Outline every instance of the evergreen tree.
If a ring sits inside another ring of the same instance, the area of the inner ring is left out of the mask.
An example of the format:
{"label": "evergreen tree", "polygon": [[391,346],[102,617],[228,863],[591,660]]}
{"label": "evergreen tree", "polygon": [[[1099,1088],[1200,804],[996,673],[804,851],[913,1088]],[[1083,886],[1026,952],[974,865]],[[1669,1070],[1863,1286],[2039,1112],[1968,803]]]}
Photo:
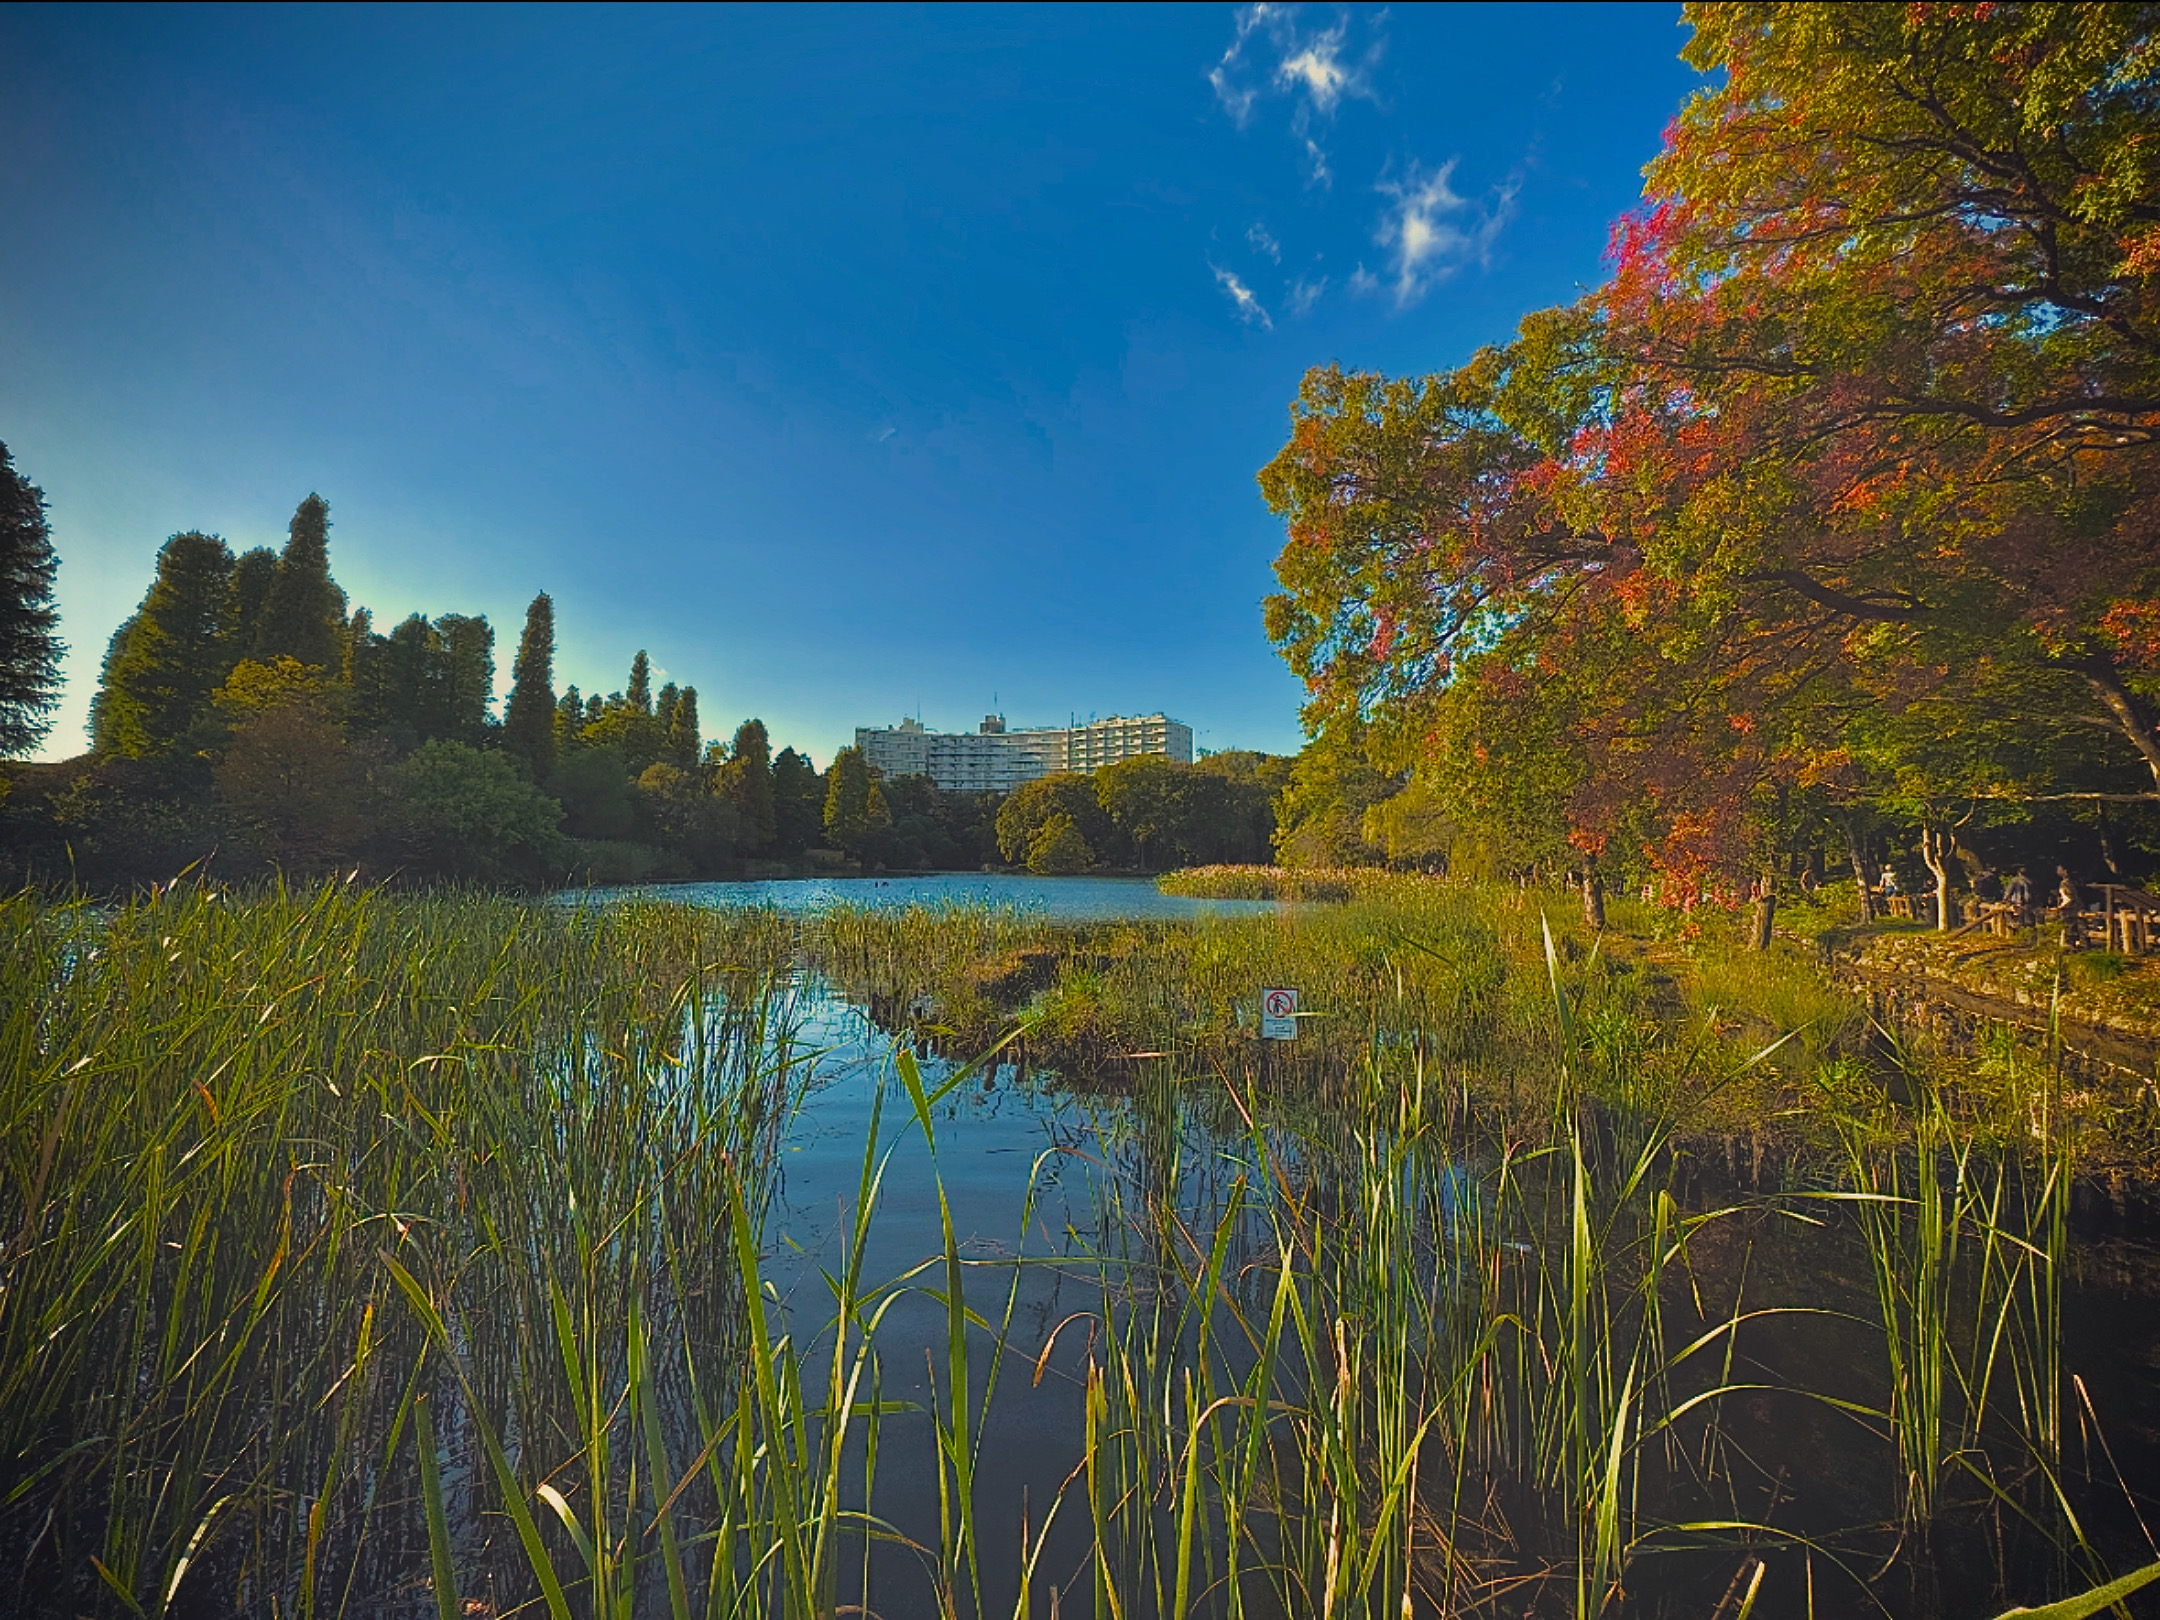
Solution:
{"label": "evergreen tree", "polygon": [[623,695],[624,705],[633,712],[643,715],[650,715],[652,711],[652,700],[649,657],[646,651],[641,649],[635,655],[630,672],[628,685]]}
{"label": "evergreen tree", "polygon": [[534,780],[544,779],[553,768],[557,752],[555,699],[552,687],[554,636],[551,598],[543,591],[529,605],[513,670],[513,683],[505,710],[503,728],[505,747],[524,760]]}
{"label": "evergreen tree", "polygon": [[49,714],[58,701],[58,663],[64,648],[55,633],[59,617],[51,602],[57,559],[51,546],[43,493],[19,475],[4,444],[0,444],[0,756],[17,755],[36,745],[50,730]]}
{"label": "evergreen tree", "polygon": [[776,841],[777,829],[768,733],[761,720],[751,718],[738,727],[727,763],[722,767],[721,782],[724,795],[736,808],[741,819],[742,842],[753,848],[768,848]]}
{"label": "evergreen tree", "polygon": [[796,856],[815,843],[821,834],[824,790],[812,761],[787,747],[772,762],[772,782],[778,851]]}
{"label": "evergreen tree", "polygon": [[252,655],[260,661],[287,655],[306,665],[333,670],[340,668],[338,641],[345,614],[344,597],[330,578],[327,552],[328,504],[313,493],[302,502],[291,521],[288,542],[279,557],[261,613]]}
{"label": "evergreen tree", "polygon": [[696,687],[685,686],[682,690],[665,733],[665,752],[668,761],[685,770],[694,770],[698,764],[702,743]]}
{"label": "evergreen tree", "polygon": [[664,748],[673,726],[674,716],[680,695],[677,685],[671,681],[662,688],[655,702],[654,710],[655,730]]}
{"label": "evergreen tree", "polygon": [[278,561],[277,553],[269,547],[256,547],[242,554],[235,565],[233,580],[233,615],[230,636],[234,661],[252,657],[262,628],[262,619],[274,584]]}
{"label": "evergreen tree", "polygon": [[576,744],[578,733],[584,725],[584,701],[578,687],[571,683],[555,707],[552,736],[554,756],[559,760],[565,752]]}
{"label": "evergreen tree", "polygon": [[589,726],[597,722],[606,711],[606,703],[599,694],[595,693],[586,700],[584,711],[584,724]]}
{"label": "evergreen tree", "polygon": [[436,622],[440,648],[443,717],[440,730],[430,734],[471,743],[486,741],[492,723],[487,711],[492,702],[494,679],[494,633],[485,615],[443,614]]}
{"label": "evergreen tree", "polygon": [[173,536],[160,551],[157,576],[137,613],[116,632],[107,653],[100,693],[93,710],[93,745],[100,754],[139,758],[163,755],[205,714],[212,694],[232,668],[229,635],[234,558],[222,539],[191,531]]}

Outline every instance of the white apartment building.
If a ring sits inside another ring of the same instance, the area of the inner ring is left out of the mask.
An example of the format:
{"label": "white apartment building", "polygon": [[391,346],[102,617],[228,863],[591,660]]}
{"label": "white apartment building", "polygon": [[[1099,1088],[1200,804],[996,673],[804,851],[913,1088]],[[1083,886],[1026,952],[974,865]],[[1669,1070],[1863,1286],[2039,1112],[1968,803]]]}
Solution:
{"label": "white apartment building", "polygon": [[857,727],[854,743],[885,776],[926,775],[943,791],[1007,793],[1024,782],[1059,772],[1091,773],[1104,766],[1143,755],[1160,755],[1180,763],[1192,762],[1192,729],[1160,713],[1138,717],[1115,716],[1071,726],[1007,730],[1003,715],[987,715],[976,733],[945,733],[927,729],[917,719],[904,718],[897,727]]}

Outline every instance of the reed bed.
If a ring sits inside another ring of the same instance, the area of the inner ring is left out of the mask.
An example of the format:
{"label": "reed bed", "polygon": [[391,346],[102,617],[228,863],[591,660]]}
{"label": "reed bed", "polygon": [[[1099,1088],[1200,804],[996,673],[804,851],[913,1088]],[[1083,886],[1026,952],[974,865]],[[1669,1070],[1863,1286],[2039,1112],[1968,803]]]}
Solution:
{"label": "reed bed", "polygon": [[589,1546],[580,1607],[612,1613],[629,1577],[620,1538],[652,1504],[644,1457],[606,1444],[626,1387],[658,1456],[696,1452],[693,1343],[706,1352],[739,1330],[739,1274],[727,1254],[680,1237],[724,1228],[731,1207],[754,1208],[796,1071],[785,1010],[792,936],[769,921],[642,907],[581,916],[484,898],[417,899],[335,888],[244,899],[187,887],[113,909],[0,903],[0,1154],[0,1565],[15,1612],[250,1613],[456,1612],[459,1591],[492,1609],[562,1593],[504,1534],[555,1552]]}

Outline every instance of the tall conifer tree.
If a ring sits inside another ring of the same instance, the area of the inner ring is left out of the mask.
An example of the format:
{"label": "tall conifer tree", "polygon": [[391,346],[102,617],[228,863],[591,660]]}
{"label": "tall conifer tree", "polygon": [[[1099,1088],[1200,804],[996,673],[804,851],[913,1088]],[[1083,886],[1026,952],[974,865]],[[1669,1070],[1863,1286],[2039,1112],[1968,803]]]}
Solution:
{"label": "tall conifer tree", "polygon": [[556,706],[554,715],[553,736],[554,755],[558,759],[574,745],[585,723],[584,699],[575,683],[568,686]]}
{"label": "tall conifer tree", "polygon": [[493,699],[494,669],[494,633],[485,615],[444,614],[435,622],[439,638],[444,700],[443,729],[437,734],[461,741],[478,743],[489,734],[490,720],[487,711]]}
{"label": "tall conifer tree", "polygon": [[327,541],[329,505],[313,493],[297,509],[290,526],[288,541],[277,561],[254,642],[253,655],[261,661],[289,655],[301,663],[334,672],[340,668],[339,635],[344,619],[344,597],[329,577]]}
{"label": "tall conifer tree", "polygon": [[754,848],[767,848],[774,843],[777,832],[768,734],[761,720],[751,718],[737,728],[729,759],[721,771],[724,791],[741,816],[744,842]]}
{"label": "tall conifer tree", "polygon": [[543,779],[553,768],[557,750],[555,700],[552,684],[554,632],[551,598],[543,591],[529,605],[513,669],[513,683],[505,708],[503,730],[505,748],[524,759],[534,779]]}
{"label": "tall conifer tree", "polygon": [[107,653],[101,689],[93,708],[93,744],[98,753],[128,757],[164,755],[205,712],[211,693],[221,684],[233,665],[229,636],[233,558],[223,540],[193,531],[173,536],[160,551],[157,576],[137,613],[116,632]]}
{"label": "tall conifer tree", "polygon": [[262,628],[262,621],[276,577],[278,556],[270,547],[256,547],[240,555],[234,569],[233,582],[233,613],[230,635],[235,661],[253,656]]}
{"label": "tall conifer tree", "polygon": [[52,604],[57,559],[52,548],[42,492],[18,474],[5,445],[0,443],[0,756],[19,755],[39,743],[50,729],[49,714],[58,701],[58,663],[64,648],[56,634],[58,615]]}
{"label": "tall conifer tree", "polygon": [[798,854],[817,842],[821,832],[824,789],[811,760],[786,747],[774,759],[772,769],[777,845],[783,854]]}
{"label": "tall conifer tree", "polygon": [[647,652],[641,648],[634,657],[630,672],[628,685],[623,695],[624,705],[636,713],[649,715],[652,711],[652,697],[650,663]]}
{"label": "tall conifer tree", "polygon": [[698,765],[702,742],[697,693],[695,686],[687,686],[682,689],[665,735],[666,756],[670,762],[685,770],[692,770]]}

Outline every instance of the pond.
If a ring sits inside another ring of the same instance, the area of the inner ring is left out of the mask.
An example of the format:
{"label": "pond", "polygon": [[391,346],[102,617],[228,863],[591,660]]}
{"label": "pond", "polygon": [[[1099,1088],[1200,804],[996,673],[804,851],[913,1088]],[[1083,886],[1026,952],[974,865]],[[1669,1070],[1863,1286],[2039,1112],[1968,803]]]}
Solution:
{"label": "pond", "polygon": [[[2071,1595],[2152,1561],[2160,1462],[2160,1259],[2147,1233],[2084,1215],[2048,1113],[1985,1140],[1927,1084],[1899,1103],[1827,1047],[1792,1095],[1851,1112],[1811,1138],[1689,1135],[1661,1078],[1697,1076],[1702,1047],[1618,1018],[1595,947],[1501,956],[1499,926],[1545,930],[1516,899],[1421,888],[1395,907],[1247,908],[1161,924],[1141,883],[1057,883],[1037,908],[809,911],[816,885],[745,905],[590,905],[573,918],[507,898],[169,893],[103,912],[23,910],[0,968],[0,1024],[18,1064],[6,1199],[43,1196],[0,1266],[0,1612],[210,1615],[1065,1615],[1964,1617]],[[1329,960],[1342,1017],[1272,1051],[1222,1006],[1271,982],[1318,988]],[[1080,1040],[1107,1005],[1149,1016]]]}
{"label": "pond", "polygon": [[769,907],[792,914],[813,913],[840,906],[886,909],[963,906],[1005,907],[1060,923],[1150,919],[1175,920],[1274,913],[1295,904],[1268,901],[1204,900],[1162,894],[1149,877],[1049,877],[1004,873],[931,873],[899,876],[690,883],[568,891],[558,898],[567,903],[638,898],[715,907]]}
{"label": "pond", "polygon": [[[935,1105],[930,1153],[895,1065],[905,1046],[828,983],[802,982],[803,1039],[820,1051],[818,1074],[784,1132],[766,1242],[776,1315],[807,1339],[830,1320],[873,1128],[889,1147],[862,1274],[914,1280],[877,1324],[883,1421],[869,1490],[858,1435],[847,1476],[891,1533],[842,1574],[840,1596],[884,1614],[928,1612],[939,1545],[959,1537],[953,1447],[972,1457],[971,1565],[956,1602],[1048,1614],[1090,1603],[1098,1568],[1148,1612],[1177,1612],[1182,1557],[1191,1613],[1318,1613],[1335,1558],[1309,1516],[1325,1511],[1367,1559],[1349,1613],[1391,1590],[1416,1613],[1726,1615],[1752,1590],[1754,1617],[1873,1612],[1927,1617],[1995,1613],[1998,1593],[2080,1586],[2079,1561],[2134,1552],[2160,1462],[2160,1269],[2145,1244],[2064,1238],[2046,1267],[2014,1247],[2045,1231],[2047,1193],[2003,1166],[1986,1203],[1931,1189],[1966,1229],[1964,1251],[1924,1249],[1918,1186],[1900,1182],[1916,1218],[1854,1222],[1831,1179],[1792,1172],[1768,1182],[1666,1149],[1614,1120],[1572,1152],[1501,1141],[1442,1107],[1375,1117],[1262,1097],[1253,1074],[1215,1086],[1140,1063],[1111,1076],[1036,1074],[1004,1062],[971,1072]],[[973,1325],[965,1361],[975,1420],[957,1442],[949,1429],[955,1373],[942,1263],[948,1222]],[[1276,1425],[1239,1423],[1237,1402],[1264,1360]],[[2064,1378],[2075,1403],[2043,1434],[2021,1407]],[[1387,1498],[1423,1466],[1451,1483],[1414,1514]],[[2079,1532],[2066,1529],[2073,1492],[2036,1482],[2076,1469]],[[950,1081],[955,1064],[923,1054],[925,1087]],[[1251,1538],[1242,1572],[1222,1563],[1235,1535]],[[1613,1539],[1603,1550],[1581,1528],[1603,1512]],[[1917,1507],[1913,1467],[1934,1470]]]}

